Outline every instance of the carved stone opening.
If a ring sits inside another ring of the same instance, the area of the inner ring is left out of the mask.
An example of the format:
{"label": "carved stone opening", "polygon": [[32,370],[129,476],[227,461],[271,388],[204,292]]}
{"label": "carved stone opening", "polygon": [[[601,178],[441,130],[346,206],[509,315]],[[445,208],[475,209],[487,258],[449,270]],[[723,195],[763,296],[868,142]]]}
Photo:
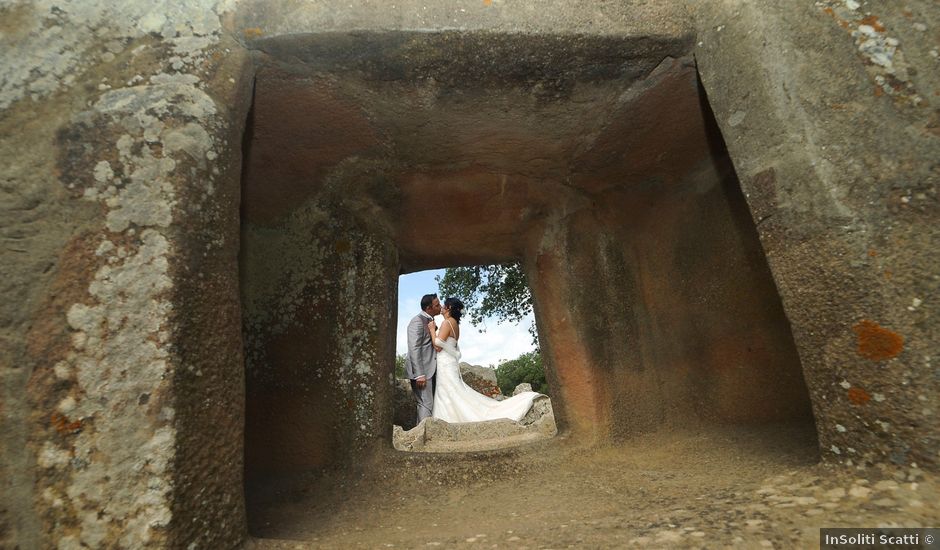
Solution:
{"label": "carved stone opening", "polygon": [[327,33],[260,40],[255,97],[247,133],[243,181],[241,278],[246,358],[246,480],[250,510],[253,484],[318,468],[338,466],[390,444],[398,274],[427,268],[521,260],[533,289],[536,315],[559,428],[587,442],[611,441],[658,429],[711,423],[802,422],[811,427],[814,419],[796,348],[750,212],[684,42],[666,39],[438,32],[434,33]]}
{"label": "carved stone opening", "polygon": [[[405,372],[408,349],[407,338],[408,326],[420,310],[420,297],[427,293],[437,292],[437,284],[428,284],[426,275],[408,282],[407,300],[398,299],[399,305],[404,304],[405,310],[398,319],[396,334],[396,378],[393,387],[393,445],[396,450],[407,452],[460,453],[504,449],[553,438],[557,433],[547,381],[540,376],[538,380],[518,378],[509,372],[507,379],[512,381],[512,386],[500,387],[496,368],[517,368],[521,365],[502,365],[502,361],[516,360],[533,350],[530,331],[538,329],[530,315],[525,315],[518,323],[500,318],[482,319],[479,307],[475,308],[464,294],[439,294],[442,304],[450,297],[462,298],[469,306],[460,325],[460,379],[474,391],[498,401],[509,399],[519,392],[531,390],[542,394],[533,401],[529,410],[521,419],[496,418],[486,421],[449,422],[433,419],[420,426],[417,422],[417,401]],[[518,313],[526,313],[530,286],[523,280],[511,282],[519,293],[509,305]],[[416,288],[414,281],[422,281],[425,286]],[[401,287],[405,276],[398,278]],[[478,320],[483,322],[480,326],[473,323]],[[442,377],[435,380],[440,384]]]}

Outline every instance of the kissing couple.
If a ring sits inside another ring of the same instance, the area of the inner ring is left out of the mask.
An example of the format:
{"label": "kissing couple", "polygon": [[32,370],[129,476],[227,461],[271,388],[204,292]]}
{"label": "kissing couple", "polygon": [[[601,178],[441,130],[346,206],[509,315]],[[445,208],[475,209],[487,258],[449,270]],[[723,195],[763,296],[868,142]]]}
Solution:
{"label": "kissing couple", "polygon": [[[510,398],[500,401],[479,393],[464,382],[460,376],[459,362],[461,355],[458,344],[460,337],[460,321],[465,305],[457,298],[447,298],[442,305],[436,294],[427,294],[420,300],[421,311],[408,323],[407,338],[408,349],[405,361],[405,372],[417,401],[417,423],[430,416],[450,423],[471,422],[500,419],[521,420],[530,409],[535,398],[542,394],[532,391],[522,392]],[[435,319],[439,314],[443,319],[439,329]]]}

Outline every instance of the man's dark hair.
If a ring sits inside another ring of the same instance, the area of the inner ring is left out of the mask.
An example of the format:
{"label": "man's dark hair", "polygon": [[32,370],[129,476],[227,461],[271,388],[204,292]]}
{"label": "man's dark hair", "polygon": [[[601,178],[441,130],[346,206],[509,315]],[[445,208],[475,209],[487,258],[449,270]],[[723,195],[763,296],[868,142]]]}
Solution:
{"label": "man's dark hair", "polygon": [[435,294],[428,294],[423,296],[420,303],[422,311],[426,311],[428,307],[430,307],[433,301],[438,296]]}

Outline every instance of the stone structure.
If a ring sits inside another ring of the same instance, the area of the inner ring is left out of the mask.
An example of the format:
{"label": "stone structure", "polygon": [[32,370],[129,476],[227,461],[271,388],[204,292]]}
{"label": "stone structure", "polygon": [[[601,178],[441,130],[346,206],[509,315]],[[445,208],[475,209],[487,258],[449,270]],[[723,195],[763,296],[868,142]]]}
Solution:
{"label": "stone structure", "polygon": [[[396,379],[392,391],[393,410],[392,419],[393,424],[407,430],[415,427],[416,415],[416,404],[408,379]],[[466,383],[480,393],[499,399],[506,398],[501,393],[496,382],[495,370],[466,363],[460,363],[461,376]]]}
{"label": "stone structure", "polygon": [[496,371],[492,368],[461,362],[459,365],[461,377],[465,383],[480,393],[492,397],[496,398],[502,394],[497,382]]}
{"label": "stone structure", "polygon": [[471,452],[502,449],[549,439],[558,434],[550,399],[546,396],[536,397],[530,410],[520,421],[505,419],[451,424],[431,417],[409,430],[398,425],[394,425],[392,440],[394,448],[400,451],[419,452]]}
{"label": "stone structure", "polygon": [[584,441],[608,441],[688,422],[813,421],[824,460],[938,467],[938,297],[940,78],[934,1],[823,0],[798,6],[747,1],[401,2],[390,4],[246,0],[34,2],[12,0],[0,6],[0,233],[3,237],[0,372],[2,399],[0,546],[42,547],[223,548],[245,540],[245,484],[310,468],[345,463],[390,445],[397,275],[424,268],[520,259],[528,273],[559,427]]}

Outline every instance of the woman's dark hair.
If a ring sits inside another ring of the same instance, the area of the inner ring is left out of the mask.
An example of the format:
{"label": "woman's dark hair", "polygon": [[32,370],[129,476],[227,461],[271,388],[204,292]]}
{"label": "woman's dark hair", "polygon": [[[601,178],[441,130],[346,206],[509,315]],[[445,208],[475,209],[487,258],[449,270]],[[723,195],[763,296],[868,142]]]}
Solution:
{"label": "woman's dark hair", "polygon": [[451,317],[459,324],[462,313],[464,308],[464,304],[459,299],[455,298],[447,298],[444,303],[444,306],[448,308],[450,312]]}

